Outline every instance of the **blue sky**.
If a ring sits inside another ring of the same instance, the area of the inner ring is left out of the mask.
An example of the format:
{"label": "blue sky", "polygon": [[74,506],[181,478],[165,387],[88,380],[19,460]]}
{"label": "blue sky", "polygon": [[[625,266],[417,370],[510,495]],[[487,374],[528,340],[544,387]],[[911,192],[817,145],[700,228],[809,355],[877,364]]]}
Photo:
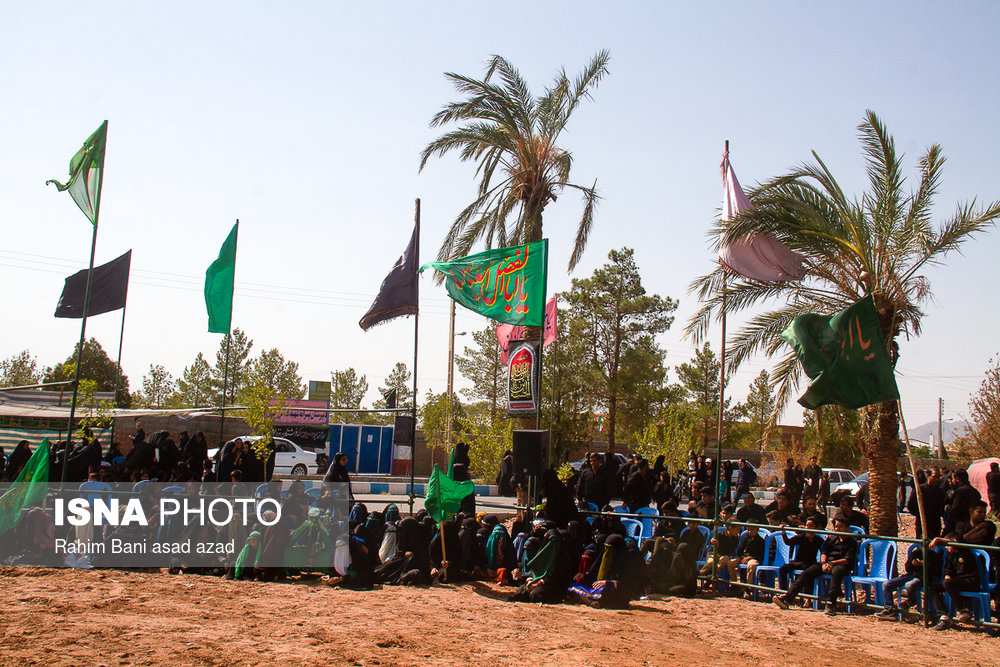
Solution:
{"label": "blue sky", "polygon": [[[161,363],[177,377],[199,351],[213,357],[220,336],[206,333],[202,277],[236,217],[241,224],[234,321],[263,348],[276,347],[300,365],[304,379],[328,379],[331,370],[353,366],[370,379],[371,395],[397,360],[412,364],[412,323],[399,320],[364,334],[357,325],[391,263],[403,251],[412,223],[414,197],[423,199],[423,259],[430,259],[452,219],[474,194],[473,168],[450,156],[417,173],[419,151],[435,134],[427,122],[454,95],[442,72],[478,75],[491,52],[504,55],[539,91],[562,66],[573,76],[599,48],[611,50],[610,75],[575,115],[563,142],[575,155],[574,179],[597,184],[603,196],[586,254],[573,276],[567,275],[568,241],[582,207],[570,192],[546,210],[545,227],[551,240],[550,290],[561,290],[602,264],[611,248],[633,247],[647,290],[680,299],[676,325],[661,338],[672,366],[692,356],[681,329],[696,305],[686,286],[714,262],[705,234],[719,210],[721,146],[729,138],[734,169],[746,187],[820,154],[848,192],[859,193],[866,183],[855,129],[867,108],[877,112],[896,138],[912,179],[917,158],[931,143],[940,143],[948,159],[935,210],[941,220],[961,201],[1000,199],[996,78],[998,13],[995,3],[598,3],[594,2],[422,3],[58,3],[9,6],[0,29],[0,116],[7,131],[3,160],[0,259],[0,358],[27,348],[46,366],[66,358],[79,335],[79,322],[51,317],[65,276],[87,265],[89,224],[68,198],[43,182],[65,177],[69,158],[104,118],[110,123],[97,259],[99,263],[134,249],[122,366],[136,389],[151,363]],[[912,426],[936,418],[938,396],[945,399],[945,417],[959,417],[997,346],[998,315],[984,287],[1000,254],[1000,234],[980,236],[927,275],[934,289],[920,338],[902,342],[899,380],[907,420]],[[444,389],[447,369],[447,300],[442,289],[423,278],[419,391]],[[120,318],[112,313],[91,319],[87,330],[115,355]],[[757,358],[736,376],[731,389],[738,399],[767,362]],[[480,329],[486,321],[460,309],[458,331]],[[797,407],[784,420],[802,419]]]}

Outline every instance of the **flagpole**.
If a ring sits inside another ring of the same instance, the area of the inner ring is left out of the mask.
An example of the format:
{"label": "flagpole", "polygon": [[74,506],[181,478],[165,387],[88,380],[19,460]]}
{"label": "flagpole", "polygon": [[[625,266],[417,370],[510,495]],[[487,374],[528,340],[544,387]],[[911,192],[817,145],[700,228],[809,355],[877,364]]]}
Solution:
{"label": "flagpole", "polygon": [[[414,514],[415,459],[416,439],[417,404],[417,381],[419,305],[419,282],[414,274],[414,289],[416,293],[418,306],[414,318],[414,345],[413,368],[413,388],[411,433],[410,482],[409,505],[410,516]],[[415,271],[420,265],[420,198],[415,198],[415,229],[414,260],[413,265]],[[442,534],[442,556],[444,552],[443,532]]]}
{"label": "flagpole", "polygon": [[80,336],[77,353],[73,384],[73,394],[67,428],[67,438],[63,454],[60,477],[61,484],[66,482],[68,458],[72,442],[73,426],[78,399],[80,375],[82,360],[82,355],[85,342],[85,335],[92,281],[97,239],[99,213],[100,197],[100,191],[98,191],[97,206],[93,228],[92,242],[87,280],[86,285]]}
{"label": "flagpole", "polygon": [[[726,340],[726,268],[719,263],[722,270],[721,332],[720,355],[720,378],[717,435],[717,447],[714,465],[713,483],[715,487],[713,490],[714,506],[712,530],[716,530],[718,526],[721,501],[720,485],[722,445],[724,428],[725,382]],[[718,577],[718,551],[717,546],[713,545],[713,586]],[[725,141],[723,170],[728,165],[729,141]]]}
{"label": "flagpole", "polygon": [[[116,372],[114,396],[114,404],[117,409],[119,406],[118,395],[121,373],[121,361],[125,319],[127,305],[128,281],[126,278],[125,297],[122,309],[122,313],[119,345],[116,366]],[[111,445],[114,441],[115,429],[115,423],[112,417],[111,428]]]}
{"label": "flagpole", "polygon": [[[224,442],[224,428],[225,412],[228,384],[228,366],[232,333],[232,316],[233,298],[231,295],[230,304],[230,314],[228,331],[226,337],[226,347],[224,365],[224,380],[220,418],[220,431],[218,446],[221,452]],[[238,219],[236,219],[233,253],[234,258],[233,277],[233,283],[229,294],[234,295],[235,279],[235,259],[238,243]]]}

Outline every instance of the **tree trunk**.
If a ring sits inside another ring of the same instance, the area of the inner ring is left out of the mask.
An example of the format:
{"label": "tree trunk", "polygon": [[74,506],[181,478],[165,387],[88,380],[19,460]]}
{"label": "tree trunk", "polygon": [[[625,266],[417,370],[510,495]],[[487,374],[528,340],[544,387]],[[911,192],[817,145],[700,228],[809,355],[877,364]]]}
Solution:
{"label": "tree trunk", "polygon": [[863,431],[865,435],[863,442],[869,462],[869,509],[871,533],[895,537],[898,533],[896,500],[897,492],[897,467],[899,440],[898,435],[899,420],[897,404],[893,402],[885,402],[865,408]]}

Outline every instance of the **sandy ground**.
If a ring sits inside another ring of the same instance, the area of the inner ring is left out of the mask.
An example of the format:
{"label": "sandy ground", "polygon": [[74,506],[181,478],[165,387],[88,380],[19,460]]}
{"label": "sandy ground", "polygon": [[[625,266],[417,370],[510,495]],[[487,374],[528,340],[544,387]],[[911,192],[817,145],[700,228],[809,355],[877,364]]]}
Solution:
{"label": "sandy ground", "polygon": [[677,665],[849,664],[854,665],[996,665],[1000,640],[963,629],[937,633],[915,626],[842,615],[832,618],[810,611],[781,611],[769,604],[722,598],[641,600],[623,612],[572,605],[545,606],[506,602],[512,589],[481,583],[421,588],[388,587],[364,592],[336,590],[317,584],[234,582],[192,575],[98,571],[0,568],[0,665],[286,665]]}

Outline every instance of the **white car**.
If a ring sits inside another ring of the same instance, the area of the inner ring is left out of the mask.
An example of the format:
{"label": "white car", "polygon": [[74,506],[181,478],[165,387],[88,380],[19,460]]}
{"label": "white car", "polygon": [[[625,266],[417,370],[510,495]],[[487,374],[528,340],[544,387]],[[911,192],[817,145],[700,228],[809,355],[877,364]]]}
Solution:
{"label": "white car", "polygon": [[[294,476],[315,475],[319,473],[315,453],[307,451],[288,439],[278,437],[274,437],[276,451],[273,475],[290,475]],[[217,459],[218,447],[207,451],[207,456],[214,461]],[[259,440],[260,436],[240,436],[241,440],[251,442]]]}
{"label": "white car", "polygon": [[848,483],[855,479],[855,475],[850,469],[834,468],[824,468],[821,470],[829,475],[829,490],[832,495],[840,485]]}

